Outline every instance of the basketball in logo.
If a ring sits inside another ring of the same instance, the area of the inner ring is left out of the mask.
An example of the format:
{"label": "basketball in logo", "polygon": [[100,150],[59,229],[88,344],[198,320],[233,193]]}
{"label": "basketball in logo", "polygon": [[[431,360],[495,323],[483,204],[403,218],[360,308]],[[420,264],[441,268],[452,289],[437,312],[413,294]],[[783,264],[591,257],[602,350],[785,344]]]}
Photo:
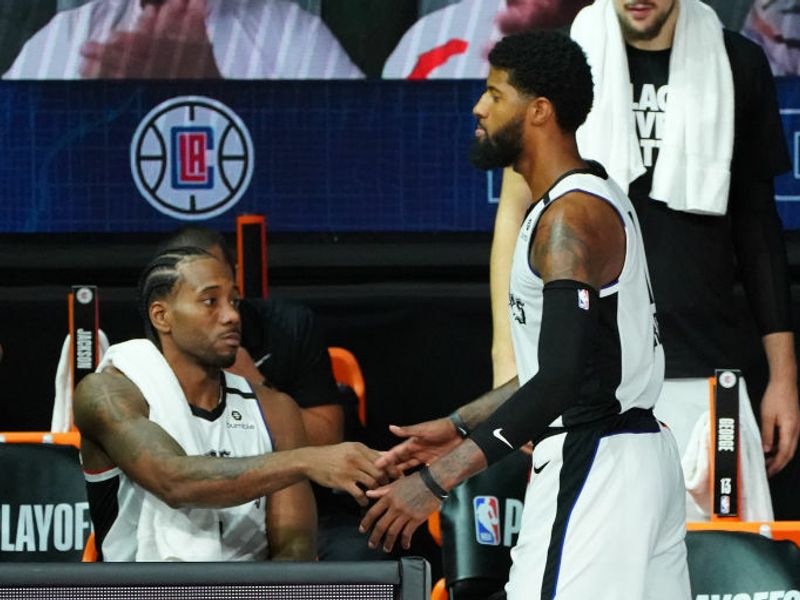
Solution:
{"label": "basketball in logo", "polygon": [[171,99],[154,108],[141,122],[131,143],[131,167],[133,178],[140,193],[155,208],[166,215],[183,220],[202,220],[214,217],[228,210],[238,202],[248,187],[252,176],[254,155],[252,141],[248,130],[236,113],[222,103],[206,97],[188,96]]}

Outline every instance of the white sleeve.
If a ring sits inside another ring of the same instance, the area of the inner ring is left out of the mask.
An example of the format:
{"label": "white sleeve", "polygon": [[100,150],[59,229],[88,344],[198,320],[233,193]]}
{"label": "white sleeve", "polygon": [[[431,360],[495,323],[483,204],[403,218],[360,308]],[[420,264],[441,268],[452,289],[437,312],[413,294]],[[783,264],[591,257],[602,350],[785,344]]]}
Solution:
{"label": "white sleeve", "polygon": [[53,17],[50,22],[31,37],[25,44],[9,70],[4,74],[3,79],[74,79],[79,77],[78,68],[79,60],[69,60],[79,53],[79,45],[76,40],[74,15],[71,11],[60,13]]}
{"label": "white sleeve", "polygon": [[343,79],[362,78],[363,74],[351,60],[338,41],[320,18],[300,8],[297,4],[283,0],[246,0],[238,2],[215,3],[208,20],[208,27],[218,65],[224,78],[251,79]]}

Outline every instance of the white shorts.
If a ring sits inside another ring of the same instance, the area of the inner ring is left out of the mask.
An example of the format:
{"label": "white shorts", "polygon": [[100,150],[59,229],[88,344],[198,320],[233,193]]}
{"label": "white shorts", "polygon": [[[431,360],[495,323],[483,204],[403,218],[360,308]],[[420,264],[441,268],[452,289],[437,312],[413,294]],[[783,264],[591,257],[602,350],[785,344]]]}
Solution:
{"label": "white shorts", "polygon": [[519,540],[511,554],[513,562],[506,590],[508,600],[554,599],[561,600],[685,600],[691,599],[686,559],[684,489],[680,462],[673,435],[650,418],[650,426],[613,426],[604,433],[594,430],[572,431],[551,436],[538,443],[533,453],[531,479],[527,488]]}

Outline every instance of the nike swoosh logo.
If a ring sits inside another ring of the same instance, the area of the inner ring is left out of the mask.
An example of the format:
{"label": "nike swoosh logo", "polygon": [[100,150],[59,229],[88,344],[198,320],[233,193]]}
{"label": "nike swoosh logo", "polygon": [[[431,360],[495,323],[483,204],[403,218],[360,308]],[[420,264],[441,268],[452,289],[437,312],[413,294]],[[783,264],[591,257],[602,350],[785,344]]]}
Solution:
{"label": "nike swoosh logo", "polygon": [[272,356],[272,353],[267,353],[262,357],[254,363],[257,368]]}
{"label": "nike swoosh logo", "polygon": [[511,443],[501,434],[502,428],[498,428],[492,431],[494,436],[508,446],[509,448],[514,449]]}
{"label": "nike swoosh logo", "polygon": [[551,461],[546,461],[546,462],[542,464],[538,467],[534,465],[533,468],[533,472],[538,475],[549,463]]}

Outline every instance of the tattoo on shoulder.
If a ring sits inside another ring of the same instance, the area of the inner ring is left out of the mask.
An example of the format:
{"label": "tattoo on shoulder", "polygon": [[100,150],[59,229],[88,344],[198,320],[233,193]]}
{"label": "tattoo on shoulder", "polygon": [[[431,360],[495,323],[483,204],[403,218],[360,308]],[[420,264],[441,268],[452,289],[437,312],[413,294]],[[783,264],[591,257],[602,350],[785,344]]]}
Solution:
{"label": "tattoo on shoulder", "polygon": [[75,404],[76,420],[83,421],[87,418],[94,420],[119,423],[138,415],[147,414],[147,404],[137,387],[123,375],[109,372],[88,375],[80,384],[76,392],[76,400]]}
{"label": "tattoo on shoulder", "polygon": [[568,279],[584,278],[587,270],[588,245],[586,240],[570,222],[568,218],[561,216],[539,228],[532,249],[532,263],[542,275],[545,280]]}

